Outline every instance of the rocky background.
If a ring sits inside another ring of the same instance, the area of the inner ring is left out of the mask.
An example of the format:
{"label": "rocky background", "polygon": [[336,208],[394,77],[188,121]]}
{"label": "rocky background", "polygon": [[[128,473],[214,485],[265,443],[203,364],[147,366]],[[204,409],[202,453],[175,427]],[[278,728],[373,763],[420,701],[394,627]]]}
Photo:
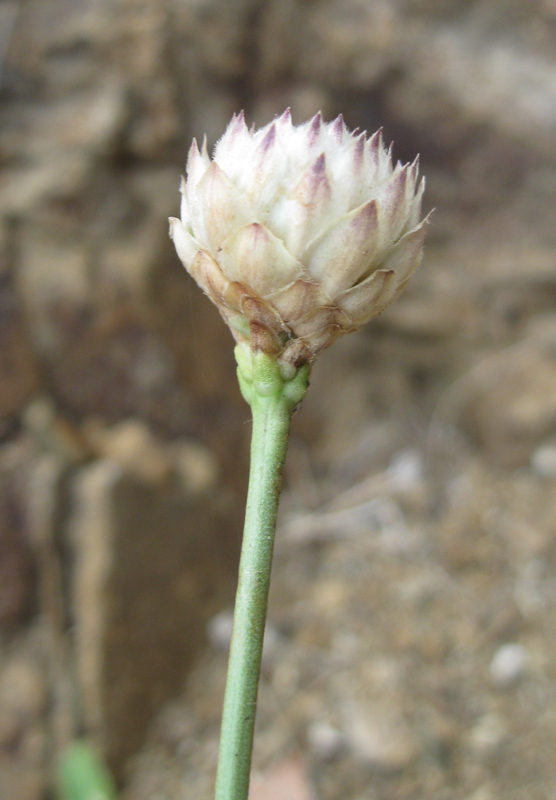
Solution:
{"label": "rocky background", "polygon": [[258,727],[252,800],[499,800],[547,800],[554,795],[556,731],[556,503],[556,2],[550,0],[54,0],[0,1],[0,798],[49,799],[53,764],[70,739],[85,733],[107,757],[127,800],[210,800],[246,481],[249,415],[236,387],[230,336],[216,313],[184,273],[167,238],[166,218],[177,211],[179,176],[192,135],[216,141],[234,110],[261,126],[288,105],[299,123],[317,111],[371,131],[382,125],[398,159],[411,160],[418,151],[428,181],[427,208],[436,207],[423,265],[403,298],[363,332],[338,343],[315,367],[311,391],[295,419],[278,542]]}

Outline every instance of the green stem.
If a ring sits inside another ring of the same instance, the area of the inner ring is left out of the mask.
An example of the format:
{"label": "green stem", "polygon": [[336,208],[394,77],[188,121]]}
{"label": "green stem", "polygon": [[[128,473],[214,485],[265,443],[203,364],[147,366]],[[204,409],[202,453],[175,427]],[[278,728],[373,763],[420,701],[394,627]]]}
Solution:
{"label": "green stem", "polygon": [[308,367],[299,369],[289,381],[284,379],[275,360],[261,353],[253,355],[239,348],[236,352],[240,385],[245,398],[251,405],[253,416],[250,475],[243,540],[220,740],[215,800],[247,800],[248,794],[258,687],[267,608],[276,521],[283,469],[287,450],[291,412],[307,390]]}

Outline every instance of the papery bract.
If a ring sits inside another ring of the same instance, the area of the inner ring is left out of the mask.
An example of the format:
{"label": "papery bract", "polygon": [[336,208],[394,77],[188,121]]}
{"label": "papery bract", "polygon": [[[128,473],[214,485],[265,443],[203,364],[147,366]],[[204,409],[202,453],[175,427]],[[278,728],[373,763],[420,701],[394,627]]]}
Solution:
{"label": "papery bract", "polygon": [[210,159],[205,144],[200,152],[194,140],[187,162],[187,180],[182,181],[181,219],[170,219],[170,232],[183,265],[220,310],[237,341],[278,357],[281,362],[297,367],[312,360],[341,334],[355,330],[382,311],[404,288],[420,261],[428,219],[419,220],[425,179],[418,183],[418,161],[393,167],[390,152],[384,148],[380,130],[368,140],[365,134],[349,133],[341,116],[329,124],[323,123],[320,113],[303,125],[293,126],[288,111],[259,131],[248,131],[242,113],[233,118]]}

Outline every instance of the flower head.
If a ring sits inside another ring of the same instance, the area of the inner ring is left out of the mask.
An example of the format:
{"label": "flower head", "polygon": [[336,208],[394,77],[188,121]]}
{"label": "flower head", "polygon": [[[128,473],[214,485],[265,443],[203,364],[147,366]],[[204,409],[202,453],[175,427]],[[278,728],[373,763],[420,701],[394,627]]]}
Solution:
{"label": "flower head", "polygon": [[248,130],[242,114],[234,116],[210,160],[205,144],[200,152],[195,140],[189,151],[186,180],[182,181],[181,219],[170,218],[170,232],[183,265],[218,308],[239,343],[248,343],[252,350],[278,356],[281,363],[296,366],[310,362],[340,335],[358,329],[399,295],[420,261],[428,219],[419,220],[424,179],[418,185],[418,163],[392,166],[391,153],[384,148],[380,130],[367,140],[366,133],[349,133],[341,116],[329,124],[323,123],[320,113],[303,125],[293,126],[288,112],[258,131]]}

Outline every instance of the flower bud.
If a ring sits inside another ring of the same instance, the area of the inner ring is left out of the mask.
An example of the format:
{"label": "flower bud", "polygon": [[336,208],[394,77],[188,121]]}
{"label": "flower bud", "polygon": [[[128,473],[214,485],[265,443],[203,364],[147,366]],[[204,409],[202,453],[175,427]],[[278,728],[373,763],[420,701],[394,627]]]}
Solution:
{"label": "flower bud", "polygon": [[218,308],[238,343],[248,344],[254,352],[263,352],[296,367],[310,362],[340,335],[357,329],[399,296],[420,261],[428,219],[419,220],[424,179],[418,183],[418,161],[393,167],[390,152],[384,148],[380,130],[367,140],[366,134],[349,133],[341,116],[329,124],[323,123],[320,113],[303,125],[293,126],[288,111],[259,131],[248,130],[242,113],[233,118],[210,159],[204,143],[201,152],[194,140],[188,156],[187,179],[182,181],[181,219],[170,218],[170,232],[183,265]]}

